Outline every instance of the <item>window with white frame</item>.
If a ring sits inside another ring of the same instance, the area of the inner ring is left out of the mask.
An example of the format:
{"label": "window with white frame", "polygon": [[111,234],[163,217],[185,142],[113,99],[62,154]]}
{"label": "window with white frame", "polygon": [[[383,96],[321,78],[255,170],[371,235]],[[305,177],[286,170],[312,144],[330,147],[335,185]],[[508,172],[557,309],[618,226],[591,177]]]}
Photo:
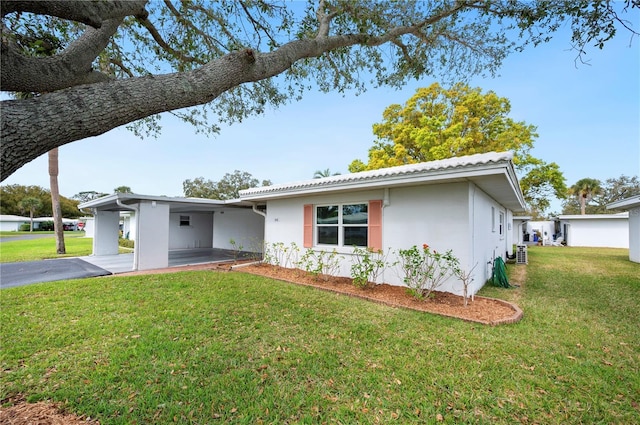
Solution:
{"label": "window with white frame", "polygon": [[188,215],[180,215],[179,218],[179,226],[190,226],[190,216]]}
{"label": "window with white frame", "polygon": [[345,246],[362,246],[366,247],[368,243],[368,203],[359,203],[357,204],[348,204],[320,205],[315,207],[315,221],[316,227],[315,231],[316,243],[320,245]]}
{"label": "window with white frame", "polygon": [[505,216],[504,212],[500,211],[499,214],[499,234],[500,236],[504,236],[504,226]]}

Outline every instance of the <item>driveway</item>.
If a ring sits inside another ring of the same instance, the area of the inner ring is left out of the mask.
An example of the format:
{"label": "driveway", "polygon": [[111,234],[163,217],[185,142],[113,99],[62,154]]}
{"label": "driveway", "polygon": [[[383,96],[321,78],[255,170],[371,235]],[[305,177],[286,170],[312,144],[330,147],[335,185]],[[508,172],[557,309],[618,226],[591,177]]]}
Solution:
{"label": "driveway", "polygon": [[103,276],[113,274],[109,271],[78,258],[65,258],[26,262],[0,263],[0,289],[26,285],[34,283],[62,280]]}

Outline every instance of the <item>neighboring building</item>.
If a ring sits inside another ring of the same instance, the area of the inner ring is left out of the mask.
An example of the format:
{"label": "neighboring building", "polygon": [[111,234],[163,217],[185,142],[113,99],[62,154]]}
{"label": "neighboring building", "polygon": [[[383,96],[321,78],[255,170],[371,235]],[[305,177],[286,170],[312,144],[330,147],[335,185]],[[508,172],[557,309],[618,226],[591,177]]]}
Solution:
{"label": "neighboring building", "polygon": [[13,215],[0,215],[0,231],[19,231],[22,224],[30,224],[30,217],[25,217]]}
{"label": "neighboring building", "polygon": [[635,196],[607,205],[607,209],[628,210],[628,237],[629,257],[630,261],[640,263],[640,196]]}
{"label": "neighboring building", "polygon": [[[315,250],[337,251],[344,257],[338,275],[350,276],[352,245],[366,246],[392,253],[389,260],[394,261],[395,251],[425,244],[440,252],[450,250],[460,259],[463,270],[473,270],[474,281],[469,289],[470,293],[476,293],[491,275],[493,259],[513,253],[514,238],[512,225],[513,212],[524,212],[524,200],[513,166],[511,153],[488,153],[408,165],[279,185],[249,189],[240,192],[240,199],[266,206],[265,244],[282,243],[286,246],[294,243],[298,246]],[[389,267],[380,277],[379,281],[402,286],[402,278],[395,267]],[[463,286],[455,279],[449,279],[441,289],[460,294]]]}
{"label": "neighboring building", "polygon": [[545,220],[541,221],[529,221],[526,223],[525,234],[525,242],[541,243],[543,245],[547,245],[556,239],[556,237],[561,235],[557,228],[557,222],[553,220]]}
{"label": "neighboring building", "polygon": [[577,215],[562,215],[558,216],[558,220],[567,245],[575,247],[599,247],[622,248],[629,248],[629,215],[627,212],[618,214],[599,214]]}
{"label": "neighboring building", "polygon": [[525,242],[529,242],[530,236],[527,229],[527,223],[531,220],[532,216],[514,216],[512,221],[514,236],[514,243],[519,244],[524,244]]}
{"label": "neighboring building", "polygon": [[[25,224],[30,224],[30,218],[26,217],[11,215],[0,215],[0,231],[19,231],[20,225]],[[33,230],[38,230],[43,222],[53,222],[53,217],[33,217]],[[78,220],[62,218],[65,230],[77,230],[77,226]]]}

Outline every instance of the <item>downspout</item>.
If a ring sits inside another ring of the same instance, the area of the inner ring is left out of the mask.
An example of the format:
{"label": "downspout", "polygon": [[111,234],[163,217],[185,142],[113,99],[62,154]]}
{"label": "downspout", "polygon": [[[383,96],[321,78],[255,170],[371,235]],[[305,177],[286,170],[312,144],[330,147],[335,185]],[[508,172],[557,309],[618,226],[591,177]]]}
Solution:
{"label": "downspout", "polygon": [[262,216],[264,218],[264,222],[263,239],[263,247],[262,258],[264,258],[265,247],[266,239],[266,229],[267,231],[266,224],[266,213],[262,212],[257,209],[257,203],[253,202],[252,205],[252,211],[257,214]]}
{"label": "downspout", "polygon": [[257,203],[252,203],[252,210],[253,212],[262,216],[265,218],[266,218],[266,213],[263,212],[258,210],[257,207]]}
{"label": "downspout", "polygon": [[116,204],[120,207],[124,209],[131,210],[135,212],[136,222],[135,237],[134,248],[134,252],[133,271],[136,271],[138,269],[139,251],[138,249],[139,245],[139,227],[140,229],[139,222],[139,208],[123,204],[120,199],[116,199]]}

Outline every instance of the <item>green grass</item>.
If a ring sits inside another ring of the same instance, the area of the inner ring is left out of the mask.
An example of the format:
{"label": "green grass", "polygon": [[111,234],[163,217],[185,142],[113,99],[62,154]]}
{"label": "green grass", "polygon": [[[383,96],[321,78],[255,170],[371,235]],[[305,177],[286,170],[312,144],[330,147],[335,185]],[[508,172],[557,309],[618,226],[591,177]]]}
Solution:
{"label": "green grass", "polygon": [[51,400],[64,403],[69,410],[99,419],[103,424],[155,423],[434,423],[441,419],[441,423],[640,423],[640,333],[637,298],[640,292],[640,265],[628,262],[628,250],[613,250],[534,247],[530,249],[526,283],[519,289],[485,288],[483,294],[504,298],[517,298],[526,315],[519,324],[491,327],[390,307],[250,275],[206,271],[159,275],[99,278],[50,283],[2,290],[0,298],[1,349],[0,399],[23,393],[30,401]]}
{"label": "green grass", "polygon": [[[66,255],[57,255],[56,249],[55,235],[51,232],[37,232],[37,234],[50,234],[50,237],[26,240],[12,240],[8,238],[3,239],[0,243],[0,262],[15,262],[32,261],[45,259],[84,256],[91,255],[92,251],[92,238],[84,238],[84,232],[65,232],[65,241]],[[12,236],[22,232],[11,232]],[[30,232],[24,232],[26,235]]]}

